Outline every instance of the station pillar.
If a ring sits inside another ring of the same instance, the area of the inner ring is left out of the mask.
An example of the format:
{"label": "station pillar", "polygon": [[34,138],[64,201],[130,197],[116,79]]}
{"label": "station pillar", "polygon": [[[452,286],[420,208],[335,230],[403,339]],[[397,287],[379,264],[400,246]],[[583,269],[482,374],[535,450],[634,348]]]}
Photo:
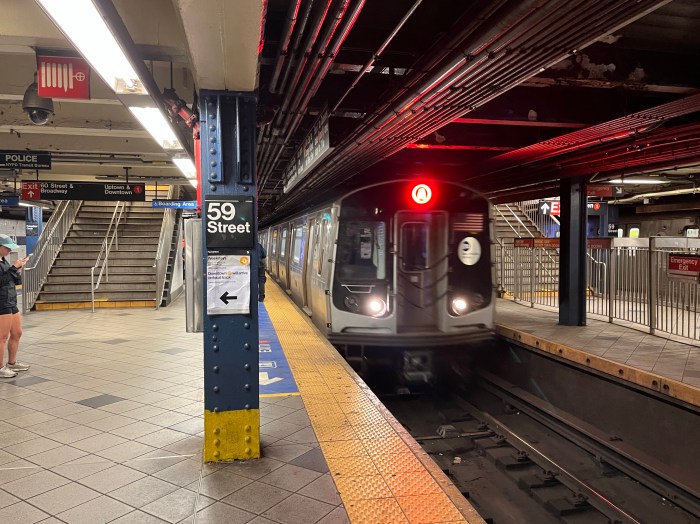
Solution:
{"label": "station pillar", "polygon": [[202,222],[204,361],[204,461],[211,462],[260,458],[258,290],[257,210],[255,162],[256,100],[253,94],[202,90],[200,94],[200,141],[202,212]]}
{"label": "station pillar", "polygon": [[586,325],[586,247],[587,201],[585,179],[581,178],[567,178],[561,180],[560,186],[561,190],[560,197],[561,201],[559,291],[559,325]]}

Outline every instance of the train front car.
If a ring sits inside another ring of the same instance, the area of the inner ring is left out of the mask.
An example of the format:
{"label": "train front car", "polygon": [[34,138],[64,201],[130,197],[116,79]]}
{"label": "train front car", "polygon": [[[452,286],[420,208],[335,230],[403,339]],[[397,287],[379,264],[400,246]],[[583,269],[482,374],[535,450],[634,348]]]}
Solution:
{"label": "train front car", "polygon": [[434,349],[464,347],[492,337],[494,294],[492,278],[489,202],[463,186],[446,183],[399,180],[363,188],[346,196],[340,201],[336,253],[332,284],[330,340],[344,350],[349,360],[357,359],[363,363],[382,359],[399,371],[401,377],[408,383],[429,381],[434,377]]}

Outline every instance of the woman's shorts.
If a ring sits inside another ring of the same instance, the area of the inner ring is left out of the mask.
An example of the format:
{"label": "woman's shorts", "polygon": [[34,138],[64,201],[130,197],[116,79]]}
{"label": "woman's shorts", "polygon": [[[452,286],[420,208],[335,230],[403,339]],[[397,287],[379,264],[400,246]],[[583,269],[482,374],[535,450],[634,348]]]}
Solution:
{"label": "woman's shorts", "polygon": [[0,309],[0,315],[4,315],[13,314],[19,313],[19,309],[15,305],[15,307]]}

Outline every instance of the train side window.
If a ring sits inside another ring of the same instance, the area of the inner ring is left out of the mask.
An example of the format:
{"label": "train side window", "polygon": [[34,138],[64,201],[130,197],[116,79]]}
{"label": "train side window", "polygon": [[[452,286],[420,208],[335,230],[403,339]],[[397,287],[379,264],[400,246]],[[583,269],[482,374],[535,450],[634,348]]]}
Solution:
{"label": "train side window", "polygon": [[428,268],[428,262],[427,258],[428,250],[428,228],[426,223],[422,222],[407,222],[401,225],[400,234],[400,240],[401,252],[400,254],[401,266],[404,271],[420,271]]}
{"label": "train side window", "polygon": [[276,229],[273,231],[272,250],[272,254],[274,258],[277,254],[278,233]]}
{"label": "train side window", "polygon": [[300,263],[301,259],[302,246],[302,242],[303,226],[299,226],[294,229],[294,234],[292,246],[293,258],[293,263]]}
{"label": "train side window", "polygon": [[281,244],[280,249],[280,258],[285,259],[286,257],[286,251],[287,243],[288,231],[287,227],[282,230]]}

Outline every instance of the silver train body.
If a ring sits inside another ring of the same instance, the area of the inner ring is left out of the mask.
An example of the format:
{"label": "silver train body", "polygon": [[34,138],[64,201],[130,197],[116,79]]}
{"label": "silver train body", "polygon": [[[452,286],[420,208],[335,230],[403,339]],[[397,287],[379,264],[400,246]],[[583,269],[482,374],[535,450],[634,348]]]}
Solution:
{"label": "silver train body", "polygon": [[260,240],[267,252],[266,271],[310,317],[331,342],[345,349],[348,358],[352,348],[360,348],[362,359],[381,347],[384,355],[395,355],[405,372],[430,367],[432,348],[463,345],[492,337],[495,298],[493,286],[490,205],[486,200],[461,186],[443,182],[421,184],[408,180],[399,180],[358,189],[325,205],[260,230]]}

